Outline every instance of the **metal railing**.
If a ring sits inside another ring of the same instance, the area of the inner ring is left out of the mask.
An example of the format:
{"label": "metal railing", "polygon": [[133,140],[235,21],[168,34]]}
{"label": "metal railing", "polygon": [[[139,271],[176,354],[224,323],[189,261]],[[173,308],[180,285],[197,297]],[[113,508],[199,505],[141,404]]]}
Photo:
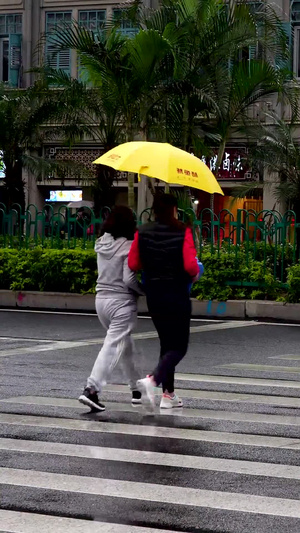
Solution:
{"label": "metal railing", "polygon": [[[208,209],[203,209],[197,217],[192,208],[185,211],[179,210],[179,217],[192,226],[200,258],[206,252],[219,256],[225,253],[232,254],[238,264],[242,252],[247,265],[251,259],[263,261],[266,269],[271,267],[275,278],[284,283],[286,279],[286,267],[297,262],[299,258],[299,247],[297,243],[297,229],[300,234],[300,221],[297,222],[295,213],[291,211],[282,214],[277,211],[263,210],[259,212],[252,210],[238,209],[235,214],[227,209],[222,209],[218,214]],[[96,215],[94,211],[88,207],[74,209],[63,205],[55,209],[52,205],[47,205],[40,211],[35,204],[29,205],[24,213],[18,204],[13,205],[9,210],[0,202],[0,247],[21,248],[32,248],[37,246],[60,249],[65,248],[73,248],[92,249],[100,231],[101,225],[109,212],[109,208],[103,208],[100,214]],[[137,217],[137,225],[152,219],[151,209],[147,209]]]}
{"label": "metal railing", "polygon": [[220,257],[222,253],[234,254],[236,265],[240,260],[242,253],[247,266],[251,260],[263,261],[264,269],[272,268],[274,278],[284,283],[286,282],[286,268],[298,262],[300,250],[297,235],[300,231],[300,224],[296,219],[296,213],[290,210],[283,214],[273,210],[262,210],[258,212],[252,210],[238,209],[235,216],[230,210],[222,209],[219,214],[214,213],[209,209],[205,209],[200,212],[199,218],[189,213],[193,226],[195,240],[198,241],[200,259],[204,250],[209,250],[211,254],[215,254]]}

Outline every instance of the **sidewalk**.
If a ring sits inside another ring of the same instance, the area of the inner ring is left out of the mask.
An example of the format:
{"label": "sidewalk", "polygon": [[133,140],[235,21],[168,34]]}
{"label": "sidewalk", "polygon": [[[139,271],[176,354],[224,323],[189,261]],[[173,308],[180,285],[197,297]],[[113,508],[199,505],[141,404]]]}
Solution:
{"label": "sidewalk", "polygon": [[[202,317],[238,319],[270,319],[300,323],[300,304],[293,304],[269,301],[229,300],[227,302],[207,301],[199,301],[193,298],[192,317]],[[0,290],[0,308],[36,309],[45,310],[50,310],[94,312],[95,308],[95,296],[91,294],[84,295],[67,293],[58,293],[31,291],[17,292],[4,290]],[[144,314],[148,312],[145,298],[139,298],[139,313]]]}

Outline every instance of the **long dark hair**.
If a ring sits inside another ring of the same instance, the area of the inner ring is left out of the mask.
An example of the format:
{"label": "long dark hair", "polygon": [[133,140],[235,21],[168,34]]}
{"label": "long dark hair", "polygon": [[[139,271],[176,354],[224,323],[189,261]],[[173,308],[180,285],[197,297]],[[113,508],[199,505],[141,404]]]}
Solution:
{"label": "long dark hair", "polygon": [[157,222],[176,228],[184,229],[185,225],[174,217],[174,208],[178,209],[178,202],[176,197],[170,194],[164,193],[157,193],[154,198],[153,204],[152,208]]}
{"label": "long dark hair", "polygon": [[131,209],[125,206],[115,206],[112,210],[105,221],[102,227],[101,232],[101,236],[105,233],[109,233],[116,239],[122,237],[126,238],[128,240],[133,240],[136,227],[136,221],[133,213]]}

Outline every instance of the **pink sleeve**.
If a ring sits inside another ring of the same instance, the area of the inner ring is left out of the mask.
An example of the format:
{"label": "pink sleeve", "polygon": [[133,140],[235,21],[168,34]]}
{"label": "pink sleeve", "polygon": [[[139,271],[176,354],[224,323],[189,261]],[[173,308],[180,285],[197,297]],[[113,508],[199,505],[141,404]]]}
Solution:
{"label": "pink sleeve", "polygon": [[128,265],[130,269],[136,272],[137,271],[141,270],[142,268],[139,251],[138,234],[138,232],[136,232],[134,238],[134,240],[132,244],[129,252],[128,261]]}
{"label": "pink sleeve", "polygon": [[199,273],[199,269],[196,256],[197,254],[194,243],[193,235],[191,229],[187,227],[185,234],[184,242],[183,247],[183,255],[184,267],[185,271],[189,274],[191,278],[195,278]]}

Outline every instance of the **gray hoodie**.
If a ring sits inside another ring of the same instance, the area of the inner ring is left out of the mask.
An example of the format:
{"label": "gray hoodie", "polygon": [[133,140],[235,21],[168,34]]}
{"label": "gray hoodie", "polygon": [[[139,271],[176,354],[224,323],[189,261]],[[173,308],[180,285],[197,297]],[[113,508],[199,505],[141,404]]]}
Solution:
{"label": "gray hoodie", "polygon": [[135,301],[137,297],[141,292],[138,285],[135,274],[128,268],[128,255],[132,242],[122,237],[115,240],[111,234],[106,233],[95,242],[95,251],[97,255],[98,276],[96,288],[97,298],[109,298]]}

